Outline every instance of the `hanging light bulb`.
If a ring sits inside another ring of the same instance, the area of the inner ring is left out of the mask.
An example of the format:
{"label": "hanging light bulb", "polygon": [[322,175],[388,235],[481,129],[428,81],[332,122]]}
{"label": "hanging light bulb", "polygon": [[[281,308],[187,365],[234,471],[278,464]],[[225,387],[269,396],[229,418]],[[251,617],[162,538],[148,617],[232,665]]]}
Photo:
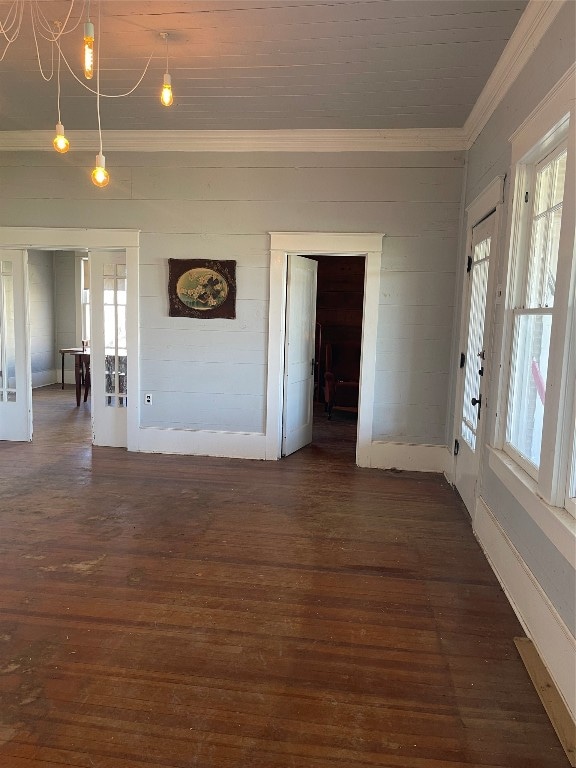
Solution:
{"label": "hanging light bulb", "polygon": [[100,188],[106,187],[109,182],[109,174],[105,167],[105,156],[100,152],[96,157],[95,167],[92,171],[91,178],[94,185]]}
{"label": "hanging light bulb", "polygon": [[86,21],[84,25],[84,73],[86,79],[92,79],[94,70],[94,24],[90,21]]}
{"label": "hanging light bulb", "polygon": [[173,105],[173,97],[171,81],[171,77],[169,73],[165,73],[164,76],[163,85],[160,98],[162,105],[167,107]]}
{"label": "hanging light bulb", "polygon": [[64,128],[61,122],[58,122],[56,126],[56,135],[53,141],[53,145],[55,150],[60,153],[64,153],[68,152],[69,148],[69,141],[66,137],[64,133]]}
{"label": "hanging light bulb", "polygon": [[60,105],[61,85],[60,79],[61,53],[59,38],[61,34],[61,28],[62,26],[60,22],[55,22],[57,33],[58,60],[57,79],[57,100],[58,120],[56,126],[56,134],[53,140],[53,146],[56,151],[63,154],[69,151],[69,142],[64,133],[64,127],[61,121]]}
{"label": "hanging light bulb", "polygon": [[159,35],[165,40],[166,46],[166,71],[164,75],[162,91],[161,90],[160,100],[163,106],[170,107],[173,103],[173,96],[171,80],[171,76],[168,71],[168,32],[163,32]]}

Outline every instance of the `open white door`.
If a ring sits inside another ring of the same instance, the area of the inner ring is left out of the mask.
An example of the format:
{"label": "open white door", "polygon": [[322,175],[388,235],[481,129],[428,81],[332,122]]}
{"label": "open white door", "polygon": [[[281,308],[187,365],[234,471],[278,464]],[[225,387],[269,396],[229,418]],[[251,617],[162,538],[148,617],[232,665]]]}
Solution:
{"label": "open white door", "polygon": [[471,255],[468,260],[467,300],[464,306],[468,320],[464,327],[463,345],[460,360],[460,417],[455,443],[455,484],[470,514],[474,516],[476,490],[482,446],[483,409],[488,388],[488,344],[490,332],[489,323],[485,319],[491,317],[494,273],[494,259],[490,259],[492,242],[494,237],[496,215],[494,213],[472,229]]}
{"label": "open white door", "polygon": [[27,250],[0,250],[0,440],[27,441],[32,440],[31,393],[31,378],[29,344],[28,300],[27,273]]}
{"label": "open white door", "polygon": [[128,395],[127,342],[126,326],[127,320],[127,294],[126,251],[90,251],[90,279],[91,331],[90,351],[93,439],[94,445],[122,447],[127,447],[127,399]]}
{"label": "open white door", "polygon": [[282,446],[282,455],[289,455],[312,441],[314,368],[315,312],[316,296],[317,262],[297,255],[288,255],[284,381]]}

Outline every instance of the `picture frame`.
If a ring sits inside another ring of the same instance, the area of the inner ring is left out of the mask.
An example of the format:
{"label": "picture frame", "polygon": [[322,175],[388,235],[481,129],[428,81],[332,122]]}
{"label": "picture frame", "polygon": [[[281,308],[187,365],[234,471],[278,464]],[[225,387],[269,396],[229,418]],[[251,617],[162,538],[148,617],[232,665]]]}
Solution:
{"label": "picture frame", "polygon": [[169,267],[168,292],[169,298],[169,317],[187,317],[199,319],[210,319],[214,318],[235,319],[236,315],[236,260],[180,259],[173,259],[168,259]]}

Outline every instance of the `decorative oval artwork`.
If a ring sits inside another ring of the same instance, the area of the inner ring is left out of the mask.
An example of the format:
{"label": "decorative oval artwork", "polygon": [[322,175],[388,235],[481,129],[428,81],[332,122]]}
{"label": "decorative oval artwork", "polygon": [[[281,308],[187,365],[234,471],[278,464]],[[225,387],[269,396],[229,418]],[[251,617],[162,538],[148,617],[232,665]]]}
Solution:
{"label": "decorative oval artwork", "polygon": [[234,319],[236,299],[236,260],[180,259],[168,259],[169,271],[168,287],[169,313],[170,317],[187,317],[199,319]]}
{"label": "decorative oval artwork", "polygon": [[181,302],[192,309],[203,311],[216,309],[224,303],[228,295],[228,284],[224,277],[213,269],[205,268],[196,268],[186,271],[178,280],[176,286],[176,293]]}

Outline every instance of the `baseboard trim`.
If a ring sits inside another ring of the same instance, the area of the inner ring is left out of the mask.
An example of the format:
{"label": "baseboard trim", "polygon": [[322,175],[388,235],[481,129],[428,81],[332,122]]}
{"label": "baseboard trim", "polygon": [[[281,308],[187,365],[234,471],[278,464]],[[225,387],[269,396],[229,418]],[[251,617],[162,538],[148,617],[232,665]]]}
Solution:
{"label": "baseboard trim", "polygon": [[419,444],[409,444],[377,441],[373,441],[369,450],[369,466],[373,468],[445,473],[449,471],[450,454],[446,446]]}
{"label": "baseboard trim", "polygon": [[532,641],[525,637],[516,637],[514,642],[529,675],[568,758],[572,768],[576,768],[576,746],[575,731],[568,711]]}
{"label": "baseboard trim", "polygon": [[206,456],[251,459],[266,459],[266,435],[261,433],[238,433],[219,431],[164,429],[152,427],[141,427],[138,431],[138,443],[136,450],[140,452]]}
{"label": "baseboard trim", "polygon": [[570,717],[576,727],[576,691],[572,682],[576,679],[576,640],[558,613],[542,588],[488,506],[481,498],[477,500],[474,524],[474,532],[488,560],[523,628],[535,647],[568,711]]}
{"label": "baseboard trim", "polygon": [[46,371],[32,372],[32,389],[47,386],[56,383],[58,379],[55,370],[50,370]]}

